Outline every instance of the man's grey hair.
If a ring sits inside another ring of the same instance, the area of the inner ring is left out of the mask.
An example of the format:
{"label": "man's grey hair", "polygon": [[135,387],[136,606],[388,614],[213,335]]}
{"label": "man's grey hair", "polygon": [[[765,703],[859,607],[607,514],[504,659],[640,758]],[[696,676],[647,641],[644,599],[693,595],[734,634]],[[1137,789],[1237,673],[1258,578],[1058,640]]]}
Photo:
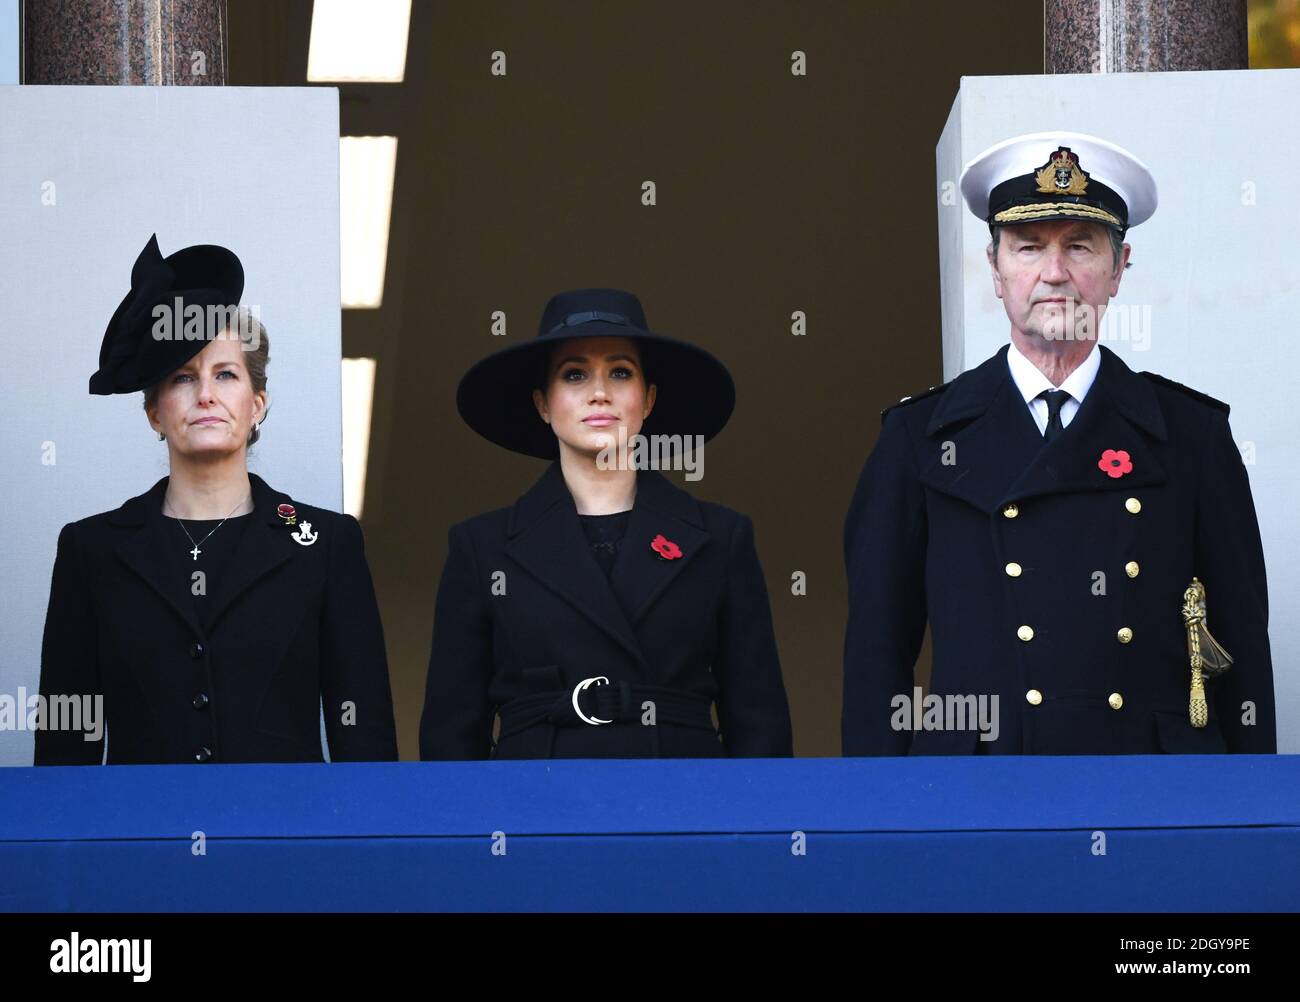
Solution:
{"label": "man's grey hair", "polygon": [[[1113,267],[1117,268],[1122,257],[1124,240],[1124,236],[1112,227],[1106,226],[1104,228],[1109,236],[1112,249],[1113,261]],[[991,230],[991,239],[989,250],[993,257],[996,264],[1001,231],[1005,227],[1001,225],[992,225]],[[1124,267],[1131,267],[1131,262]]]}

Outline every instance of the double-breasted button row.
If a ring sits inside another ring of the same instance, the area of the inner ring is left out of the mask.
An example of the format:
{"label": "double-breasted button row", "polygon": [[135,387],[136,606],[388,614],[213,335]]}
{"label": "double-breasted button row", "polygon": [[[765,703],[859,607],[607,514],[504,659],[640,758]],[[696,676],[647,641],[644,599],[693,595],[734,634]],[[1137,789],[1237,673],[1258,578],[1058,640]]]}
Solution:
{"label": "double-breasted button row", "polygon": [[[1025,697],[1028,704],[1035,706],[1041,705],[1044,698],[1042,692],[1034,687],[1026,692]],[[1128,497],[1125,502],[1125,509],[1135,516],[1143,510],[1140,500],[1135,497]],[[1029,624],[1023,624],[1017,630],[1017,637],[1024,642],[1030,642],[1034,636],[1034,630]],[[1006,564],[1004,569],[1007,576],[1015,578],[1023,574],[1023,566],[1013,561]],[[1114,691],[1107,698],[1108,705],[1116,711],[1123,707],[1123,695]],[[1117,637],[1120,643],[1127,644],[1133,640],[1133,630],[1126,626],[1118,630]],[[1002,515],[1009,520],[1019,516],[1019,506],[1013,503],[1005,505],[1002,509]],[[1140,567],[1137,561],[1128,561],[1123,569],[1129,578],[1136,578],[1140,572]]]}
{"label": "double-breasted button row", "polygon": [[[1128,497],[1125,501],[1125,508],[1131,514],[1136,515],[1140,513],[1142,509],[1141,501],[1135,497]],[[1136,578],[1140,572],[1140,566],[1138,562],[1130,560],[1125,564],[1124,568],[1126,575],[1130,578]],[[1129,641],[1121,638],[1121,642],[1127,643]]]}
{"label": "double-breasted button row", "polygon": [[[1020,577],[1023,572],[1023,568],[1021,564],[1013,561],[1006,564],[1004,569],[1007,576],[1014,577]],[[1140,572],[1140,565],[1135,561],[1130,561],[1125,564],[1125,572],[1129,578],[1136,578]]]}
{"label": "double-breasted button row", "polygon": [[[1125,501],[1125,508],[1131,514],[1136,515],[1140,513],[1142,509],[1141,501],[1135,497],[1128,497]],[[1141,567],[1137,561],[1129,560],[1124,566],[1125,573],[1130,579],[1138,577]],[[1117,639],[1122,644],[1129,644],[1133,638],[1133,630],[1126,626],[1119,629],[1117,633]],[[1122,696],[1114,692],[1109,698],[1110,705],[1115,709],[1119,709],[1122,705]]]}
{"label": "double-breasted button row", "polygon": [[[1013,578],[1019,578],[1023,573],[1023,566],[1018,562],[1012,561],[1005,564],[1004,571],[1007,576]],[[1026,642],[1032,640],[1034,632],[1031,626],[1026,624],[1020,626],[1017,631],[1017,635],[1020,640]],[[1011,503],[1002,507],[1002,515],[1008,519],[1013,519],[1019,516],[1019,508],[1017,504]],[[1035,690],[1030,690],[1027,699],[1036,705],[1041,701],[1041,695]]]}
{"label": "double-breasted button row", "polygon": [[[1043,701],[1043,695],[1040,690],[1030,688],[1025,695],[1026,700],[1030,705],[1039,706]],[[1116,692],[1110,694],[1108,698],[1108,705],[1113,709],[1118,710],[1122,708],[1123,704],[1123,698],[1120,693]]]}

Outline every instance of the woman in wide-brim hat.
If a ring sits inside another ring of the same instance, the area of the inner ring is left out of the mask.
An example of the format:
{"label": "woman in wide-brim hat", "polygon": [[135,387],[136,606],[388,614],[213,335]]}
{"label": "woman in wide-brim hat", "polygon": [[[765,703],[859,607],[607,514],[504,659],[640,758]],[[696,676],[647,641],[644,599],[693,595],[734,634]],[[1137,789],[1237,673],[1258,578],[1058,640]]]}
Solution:
{"label": "woman in wide-brim hat", "polygon": [[421,732],[422,759],[785,756],[792,754],[791,726],[767,594],[750,519],[721,505],[697,500],[636,457],[637,442],[694,447],[721,432],[735,405],[734,383],[721,361],[695,345],[651,332],[637,297],[619,290],[589,289],[555,295],[544,312],[537,338],[486,357],[465,373],[456,395],[460,415],[481,436],[512,451],[553,461],[538,481],[511,507],[494,510],[453,526],[438,595]]}
{"label": "woman in wide-brim hat", "polygon": [[90,391],[94,394],[143,392],[147,420],[168,452],[169,475],[118,508],[65,525],[59,536],[43,642],[40,687],[47,705],[101,705],[103,716],[70,729],[51,718],[36,736],[35,764],[98,764],[107,763],[321,762],[321,707],[332,760],[396,759],[395,733],[382,630],[359,527],[353,518],[292,499],[247,470],[247,452],[267,411],[268,335],[254,312],[240,306],[244,276],[240,260],[226,247],[191,246],[164,258],[152,237],[132,267],[131,288],[108,324]]}

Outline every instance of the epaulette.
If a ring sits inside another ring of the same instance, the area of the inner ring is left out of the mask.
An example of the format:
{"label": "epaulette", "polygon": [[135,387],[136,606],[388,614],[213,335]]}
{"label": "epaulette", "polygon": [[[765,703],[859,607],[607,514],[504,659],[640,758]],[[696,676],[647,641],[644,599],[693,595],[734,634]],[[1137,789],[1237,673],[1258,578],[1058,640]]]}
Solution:
{"label": "epaulette", "polygon": [[1152,381],[1181,392],[1197,400],[1220,410],[1226,415],[1230,412],[1230,405],[1225,402],[1163,376],[1148,371],[1144,371],[1140,374]]}
{"label": "epaulette", "polygon": [[903,397],[899,401],[884,408],[881,412],[881,421],[883,422],[888,412],[897,407],[913,403],[943,391],[951,384],[949,383],[944,383],[937,386],[931,386],[925,391],[915,394]]}

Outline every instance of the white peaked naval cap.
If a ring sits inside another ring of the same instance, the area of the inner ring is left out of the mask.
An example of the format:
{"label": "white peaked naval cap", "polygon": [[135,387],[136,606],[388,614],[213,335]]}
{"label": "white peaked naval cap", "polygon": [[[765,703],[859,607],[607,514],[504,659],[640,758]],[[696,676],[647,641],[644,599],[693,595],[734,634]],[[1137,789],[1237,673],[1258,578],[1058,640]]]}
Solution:
{"label": "white peaked naval cap", "polygon": [[971,212],[992,226],[1065,218],[1096,221],[1122,232],[1149,219],[1157,207],[1157,191],[1153,176],[1144,163],[1124,148],[1100,138],[1076,132],[1060,131],[1019,135],[987,148],[964,166],[960,181],[961,193]]}

